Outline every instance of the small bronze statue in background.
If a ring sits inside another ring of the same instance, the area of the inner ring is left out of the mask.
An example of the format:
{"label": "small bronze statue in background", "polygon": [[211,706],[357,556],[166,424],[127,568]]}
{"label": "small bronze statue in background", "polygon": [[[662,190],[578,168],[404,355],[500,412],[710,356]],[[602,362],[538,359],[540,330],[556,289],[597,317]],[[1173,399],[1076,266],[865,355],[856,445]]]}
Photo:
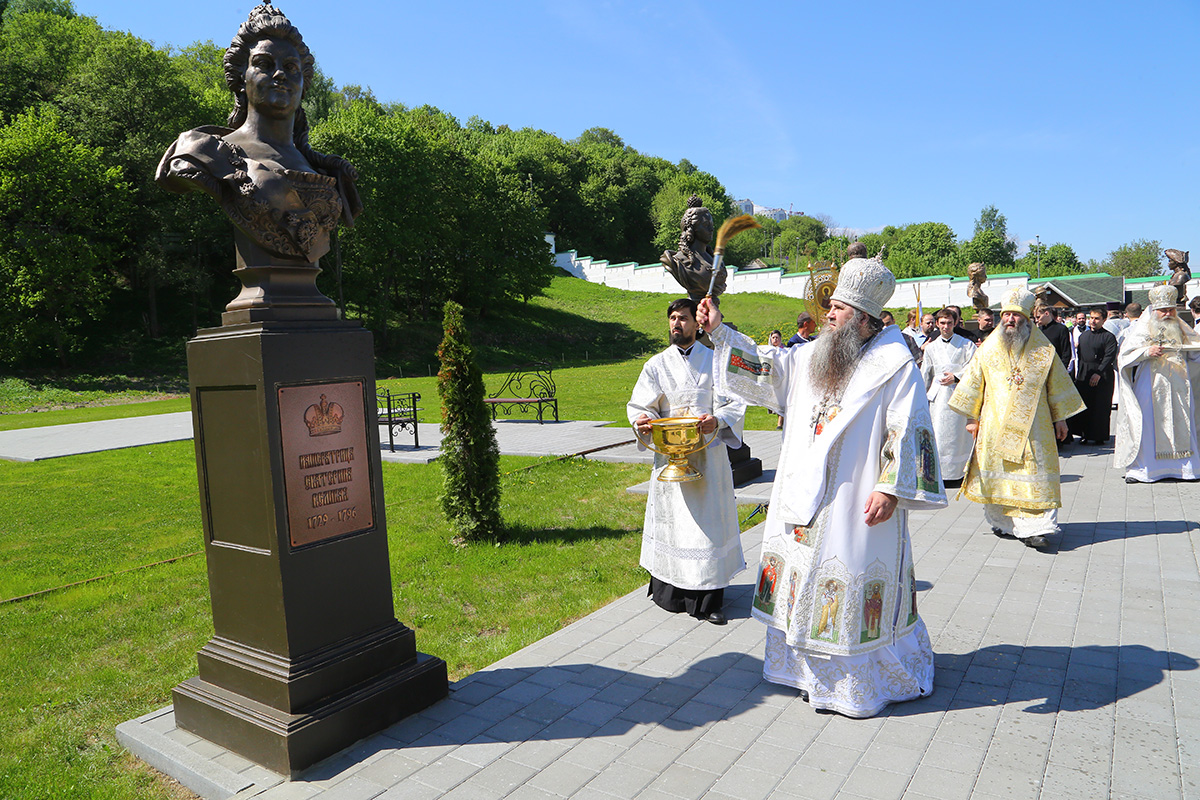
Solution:
{"label": "small bronze statue in background", "polygon": [[1168,284],[1176,288],[1177,292],[1177,305],[1182,305],[1186,303],[1187,297],[1186,284],[1191,280],[1192,275],[1188,265],[1189,251],[1182,251],[1175,249],[1168,249],[1164,251],[1169,261],[1168,265],[1172,272]]}
{"label": "small bronze statue in background", "polygon": [[975,262],[968,265],[968,273],[969,283],[967,289],[967,294],[975,309],[989,309],[989,300],[982,287],[987,278],[985,266],[981,263]]}
{"label": "small bronze statue in background", "polygon": [[[678,251],[668,250],[661,255],[660,261],[687,293],[690,299],[698,301],[707,295],[712,276],[714,223],[712,215],[697,195],[691,195],[681,221],[681,233]],[[722,265],[718,270],[712,292],[714,297],[724,292],[726,287],[726,268]]]}

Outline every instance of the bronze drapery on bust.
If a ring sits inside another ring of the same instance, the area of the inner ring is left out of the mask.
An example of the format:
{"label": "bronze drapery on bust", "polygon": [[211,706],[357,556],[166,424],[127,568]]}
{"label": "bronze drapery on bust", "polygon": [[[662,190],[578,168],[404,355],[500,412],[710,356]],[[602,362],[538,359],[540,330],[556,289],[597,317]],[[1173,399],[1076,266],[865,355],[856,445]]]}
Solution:
{"label": "bronze drapery on bust", "polygon": [[315,152],[308,143],[308,126],[301,102],[313,75],[314,59],[296,27],[277,9],[266,2],[253,9],[224,55],[225,80],[236,101],[227,127],[206,126],[182,133],[165,153],[157,169],[156,182],[172,192],[202,191],[215,199],[234,225],[242,293],[226,307],[225,324],[271,319],[336,319],[337,308],[315,288],[319,259],[330,250],[330,235],[339,222],[350,226],[363,208],[355,187],[356,171],[344,158]]}

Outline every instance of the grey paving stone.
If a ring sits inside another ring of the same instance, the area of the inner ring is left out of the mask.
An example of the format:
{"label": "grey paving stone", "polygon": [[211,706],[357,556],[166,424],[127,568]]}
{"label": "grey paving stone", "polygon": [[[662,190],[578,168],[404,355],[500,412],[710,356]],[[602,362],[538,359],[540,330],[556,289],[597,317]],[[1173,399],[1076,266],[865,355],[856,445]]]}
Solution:
{"label": "grey paving stone", "polygon": [[904,794],[910,780],[910,775],[859,765],[843,784],[841,792],[844,796],[857,794],[875,800],[899,800]]}
{"label": "grey paving stone", "polygon": [[556,761],[544,768],[527,781],[526,785],[535,788],[542,789],[562,797],[569,797],[585,785],[596,775],[597,771],[575,764],[564,761]]}
{"label": "grey paving stone", "polygon": [[350,777],[321,792],[321,800],[372,800],[384,793],[385,787],[359,777]]}
{"label": "grey paving stone", "polygon": [[[742,753],[741,749],[721,745],[702,738],[686,748],[682,755],[677,756],[676,763],[682,765],[721,775],[741,757]],[[648,741],[655,741],[648,736]]]}
{"label": "grey paving stone", "polygon": [[412,774],[412,779],[443,791],[447,791],[478,772],[480,768],[477,764],[469,763],[453,756],[445,756]]}
{"label": "grey paving stone", "polygon": [[394,785],[410,775],[421,769],[426,765],[399,752],[392,752],[364,767],[356,774],[360,777],[386,787]]}
{"label": "grey paving stone", "polygon": [[779,782],[780,778],[773,774],[766,774],[760,771],[751,769],[743,769],[734,764],[712,787],[713,794],[723,793],[731,797],[741,800],[757,800],[770,797],[774,788]]}
{"label": "grey paving stone", "polygon": [[628,751],[623,747],[601,738],[593,738],[584,740],[572,747],[560,757],[562,761],[580,765],[591,770],[601,770]]}
{"label": "grey paving stone", "polygon": [[620,798],[629,798],[634,797],[644,788],[650,785],[660,774],[656,771],[622,763],[616,768],[605,770],[596,775],[587,785],[588,789],[605,793]]}
{"label": "grey paving stone", "polygon": [[713,796],[712,787],[718,776],[712,773],[692,768],[686,765],[677,764],[669,767],[658,775],[649,787],[654,790],[663,792],[673,797],[690,799]]}
{"label": "grey paving stone", "polygon": [[908,788],[912,794],[943,800],[966,800],[971,797],[976,783],[977,771],[967,772],[955,771],[936,764],[922,763],[910,780]]}

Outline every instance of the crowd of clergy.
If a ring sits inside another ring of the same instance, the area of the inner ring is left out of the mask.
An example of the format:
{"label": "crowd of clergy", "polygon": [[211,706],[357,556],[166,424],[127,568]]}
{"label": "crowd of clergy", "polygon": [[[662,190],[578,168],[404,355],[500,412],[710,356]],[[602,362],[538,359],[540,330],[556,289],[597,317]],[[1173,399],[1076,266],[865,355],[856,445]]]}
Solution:
{"label": "crowd of clergy", "polygon": [[767,626],[763,677],[793,688],[818,711],[869,718],[891,704],[932,693],[934,664],[930,638],[919,613],[908,514],[947,506],[946,485],[959,487],[959,496],[981,504],[992,533],[1044,550],[1059,532],[1059,448],[1074,436],[1098,446],[1108,444],[1117,403],[1115,459],[1129,483],[1200,479],[1196,424],[1200,387],[1200,334],[1179,317],[1175,286],[1153,288],[1147,310],[1131,304],[1123,316],[1100,309],[1082,309],[1067,327],[1025,288],[1013,288],[1002,297],[1000,312],[978,311],[978,333],[965,329],[958,307],[910,315],[902,331],[884,309],[895,288],[895,277],[878,259],[852,258],[842,268],[820,334],[808,313],[797,320],[797,334],[784,346],[780,331],[763,347],[725,323],[714,299],[674,301],[667,310],[671,346],[646,362],[628,405],[629,421],[645,441],[658,417],[694,416],[712,443],[688,457],[703,477],[687,482],[657,481],[668,459],[656,453],[639,562],[650,573],[649,596],[665,610],[724,625],[724,589],[745,566],[726,447],[740,447],[745,407],[760,405],[781,416],[783,436],[749,614]]}

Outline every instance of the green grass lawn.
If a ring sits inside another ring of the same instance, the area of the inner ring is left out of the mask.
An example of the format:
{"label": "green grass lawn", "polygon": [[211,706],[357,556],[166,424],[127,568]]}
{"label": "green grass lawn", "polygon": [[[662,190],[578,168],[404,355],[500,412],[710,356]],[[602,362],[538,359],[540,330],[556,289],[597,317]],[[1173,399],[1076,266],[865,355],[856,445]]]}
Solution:
{"label": "green grass lawn", "polygon": [[[0,798],[170,798],[178,791],[118,747],[113,730],[117,724],[170,703],[170,688],[196,672],[195,653],[212,634],[204,556],[188,556],[202,548],[192,443],[177,442],[31,463],[0,463],[0,600],[99,576],[109,577],[0,607]],[[396,617],[416,630],[418,648],[447,660],[452,678],[460,678],[552,632],[640,585],[646,578],[637,565],[644,499],[624,490],[648,477],[647,466],[503,457],[503,513],[513,537],[503,544],[455,547],[438,506],[442,470],[436,465],[383,465]],[[173,562],[117,574],[112,573],[176,557]]]}

